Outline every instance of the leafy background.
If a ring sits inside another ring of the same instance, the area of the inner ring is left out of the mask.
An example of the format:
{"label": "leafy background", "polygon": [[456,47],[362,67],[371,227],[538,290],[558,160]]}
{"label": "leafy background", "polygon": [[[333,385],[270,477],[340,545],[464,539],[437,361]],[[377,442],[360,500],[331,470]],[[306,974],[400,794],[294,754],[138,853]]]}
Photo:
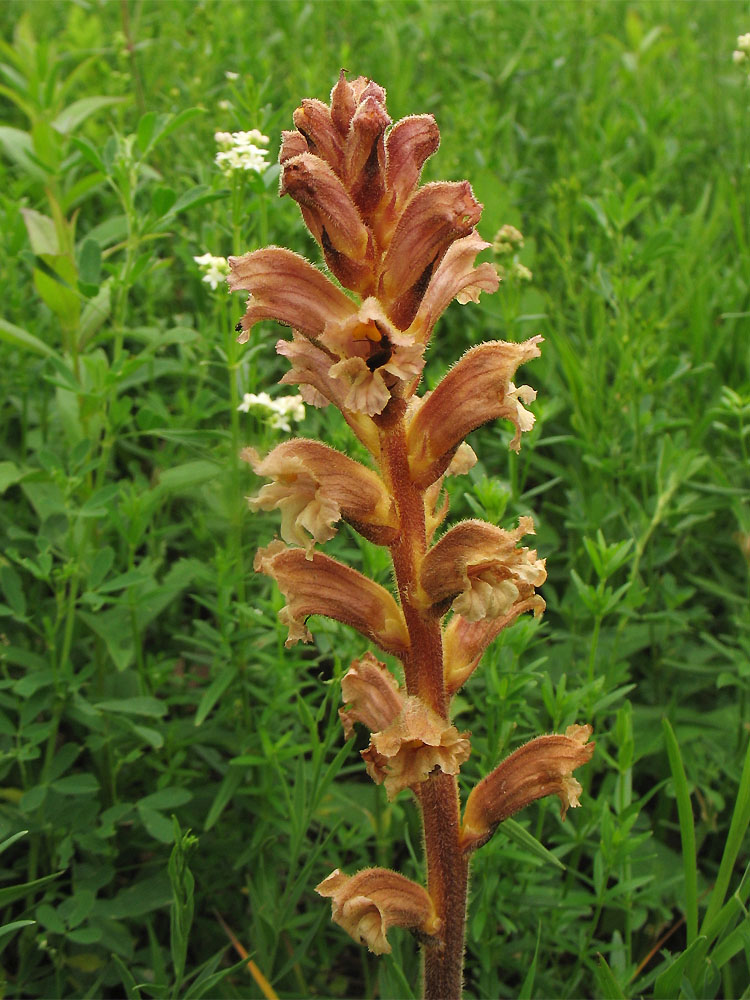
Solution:
{"label": "leafy background", "polygon": [[[750,813],[748,746],[750,314],[748,75],[731,61],[737,35],[750,29],[747,4],[339,2],[7,2],[0,7],[0,286],[0,428],[0,844],[2,863],[0,954],[6,996],[412,997],[420,964],[413,940],[396,930],[393,955],[379,961],[348,941],[311,888],[333,868],[385,864],[419,877],[419,826],[405,794],[389,805],[340,733],[338,680],[363,644],[341,626],[314,620],[315,645],[284,650],[277,594],[251,572],[253,551],[277,530],[273,516],[248,514],[243,497],[259,486],[237,455],[244,443],[268,450],[282,436],[264,419],[236,410],[243,392],[280,391],[272,324],[240,349],[232,331],[243,304],[202,282],[194,255],[241,253],[272,241],[318,258],[293,203],[276,198],[277,171],[227,180],[214,165],[214,131],[259,128],[271,137],[272,158],[302,96],[326,97],[342,66],[387,86],[391,116],[434,112],[444,139],[424,178],[470,179],[484,207],[483,236],[510,222],[527,236],[520,260],[535,273],[530,285],[511,281],[477,307],[452,306],[438,329],[426,376],[430,386],[467,346],[485,339],[545,335],[544,355],[522,374],[539,390],[536,427],[516,459],[500,423],[472,435],[481,464],[453,488],[452,513],[513,525],[519,514],[533,514],[549,572],[544,621],[522,620],[501,636],[455,705],[458,726],[472,730],[473,755],[463,774],[466,789],[523,740],[582,720],[594,723],[598,751],[584,775],[583,805],[562,824],[554,801],[532,806],[475,857],[467,947],[466,996],[748,996],[750,945],[746,834]],[[384,556],[342,529],[333,550],[385,582]],[[297,432],[350,447],[340,421],[309,409]]]}

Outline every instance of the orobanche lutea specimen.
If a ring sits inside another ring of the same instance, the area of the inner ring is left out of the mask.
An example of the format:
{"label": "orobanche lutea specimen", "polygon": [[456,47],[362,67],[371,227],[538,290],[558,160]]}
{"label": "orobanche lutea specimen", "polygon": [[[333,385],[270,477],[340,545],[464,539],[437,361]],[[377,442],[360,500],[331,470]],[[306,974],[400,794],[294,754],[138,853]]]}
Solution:
{"label": "orobanche lutea specimen", "polygon": [[[500,279],[491,263],[474,264],[478,253],[488,247],[475,230],[482,210],[467,181],[418,184],[423,163],[439,148],[439,131],[432,115],[413,115],[391,124],[384,89],[365,77],[347,81],[343,70],[327,104],[305,99],[293,115],[295,130],[282,133],[280,193],[295,199],[335,281],[293,251],[273,246],[231,259],[230,289],[250,292],[238,340],[245,342],[257,321],[273,319],[292,328],[292,337],[275,345],[292,366],[280,381],[297,385],[305,403],[337,407],[372,459],[370,468],[318,441],[293,438],[262,457],[250,447],[243,454],[257,474],[270,480],[250,506],[281,511],[281,537],[256,553],[255,570],[273,577],[288,602],[279,615],[289,630],[288,644],[310,640],[307,617],[322,614],[351,626],[402,665],[405,685],[371,652],[364,652],[343,677],[341,717],[347,739],[358,722],[372,730],[370,745],[362,754],[368,774],[392,798],[406,788],[413,794],[423,820],[427,875],[425,887],[393,871],[374,867],[350,875],[336,869],[317,886],[317,893],[331,899],[334,922],[376,954],[391,951],[386,932],[394,925],[411,928],[424,949],[424,996],[457,999],[461,994],[468,870],[472,852],[489,840],[499,823],[543,795],[558,795],[564,811],[577,804],[581,788],[572,772],[591,758],[590,726],[571,725],[564,734],[544,735],[523,745],[473,788],[461,812],[457,775],[470,753],[470,739],[450,722],[450,700],[474,672],[488,643],[525,611],[541,614],[545,603],[535,590],[546,578],[544,559],[518,543],[535,529],[527,516],[509,531],[480,520],[463,520],[436,537],[448,513],[443,477],[465,473],[477,459],[463,438],[480,425],[501,417],[516,426],[510,445],[516,451],[535,418],[524,406],[536,398],[534,389],[513,382],[518,366],[540,355],[539,335],[521,343],[487,342],[467,350],[432,392],[417,395],[427,347],[438,318],[454,298],[464,304],[497,290]],[[397,596],[357,571],[315,550],[334,535],[339,519],[391,553]]]}

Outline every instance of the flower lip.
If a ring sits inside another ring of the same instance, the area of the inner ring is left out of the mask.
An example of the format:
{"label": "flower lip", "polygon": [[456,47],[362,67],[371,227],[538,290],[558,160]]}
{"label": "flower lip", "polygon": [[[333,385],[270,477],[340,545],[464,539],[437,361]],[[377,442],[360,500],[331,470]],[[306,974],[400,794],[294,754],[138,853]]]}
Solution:
{"label": "flower lip", "polygon": [[414,788],[427,779],[436,767],[448,774],[457,774],[470,754],[470,745],[467,733],[459,733],[456,727],[436,713],[419,696],[406,696],[403,701],[400,713],[385,730],[373,733],[369,747],[361,753],[371,778],[378,784],[384,783],[389,801],[405,788]]}
{"label": "flower lip", "polygon": [[468,520],[452,526],[428,552],[423,563],[420,580],[427,600],[440,612],[445,613],[451,600],[453,609],[469,621],[498,617],[506,614],[517,600],[528,598],[546,579],[544,560],[538,560],[536,550],[516,547],[522,536],[534,532],[533,520],[522,516],[517,529],[509,532],[481,520]]}
{"label": "flower lip", "polygon": [[388,544],[398,536],[398,522],[394,504],[378,475],[355,460],[318,441],[298,438],[281,443],[262,460],[254,448],[246,448],[240,456],[249,462],[257,475],[272,479],[249,504],[254,509],[280,509],[282,513],[281,535],[286,542],[302,546],[311,559],[314,544],[326,541],[335,534],[334,523],[343,518],[365,537],[377,544]]}

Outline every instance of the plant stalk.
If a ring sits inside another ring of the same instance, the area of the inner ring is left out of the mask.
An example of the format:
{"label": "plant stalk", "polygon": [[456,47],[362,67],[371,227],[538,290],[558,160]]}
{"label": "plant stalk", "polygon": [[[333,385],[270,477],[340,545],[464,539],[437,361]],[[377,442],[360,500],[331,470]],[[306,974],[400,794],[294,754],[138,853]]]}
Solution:
{"label": "plant stalk", "polygon": [[[397,505],[401,530],[399,538],[390,549],[401,603],[410,638],[410,651],[403,659],[407,691],[423,699],[436,712],[448,722],[449,700],[445,689],[442,638],[439,618],[419,607],[421,565],[427,548],[424,495],[412,482],[409,469],[404,416],[406,407],[403,401],[395,398],[380,418],[381,470]],[[420,786],[417,795],[421,808],[427,869],[427,888],[442,923],[440,941],[424,948],[424,1000],[460,1000],[462,991],[464,944],[468,879],[468,861],[459,848],[460,806],[457,778],[436,768]]]}

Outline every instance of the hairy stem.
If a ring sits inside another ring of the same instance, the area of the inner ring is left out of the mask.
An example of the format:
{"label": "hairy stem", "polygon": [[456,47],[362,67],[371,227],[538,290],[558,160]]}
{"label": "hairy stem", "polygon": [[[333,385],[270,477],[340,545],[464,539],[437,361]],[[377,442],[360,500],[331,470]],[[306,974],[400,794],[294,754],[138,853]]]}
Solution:
{"label": "hairy stem", "polygon": [[[381,418],[381,468],[398,508],[401,532],[391,551],[399,594],[410,637],[410,653],[403,659],[407,691],[419,696],[444,718],[448,720],[448,699],[445,687],[441,628],[439,618],[419,605],[419,576],[426,549],[424,495],[412,482],[409,472],[404,420],[405,404],[395,398]],[[436,768],[419,787],[418,798],[421,806],[427,867],[427,887],[443,925],[440,942],[424,949],[424,1000],[459,1000],[462,990],[463,955],[468,879],[468,862],[459,849],[460,811],[457,779]]]}

